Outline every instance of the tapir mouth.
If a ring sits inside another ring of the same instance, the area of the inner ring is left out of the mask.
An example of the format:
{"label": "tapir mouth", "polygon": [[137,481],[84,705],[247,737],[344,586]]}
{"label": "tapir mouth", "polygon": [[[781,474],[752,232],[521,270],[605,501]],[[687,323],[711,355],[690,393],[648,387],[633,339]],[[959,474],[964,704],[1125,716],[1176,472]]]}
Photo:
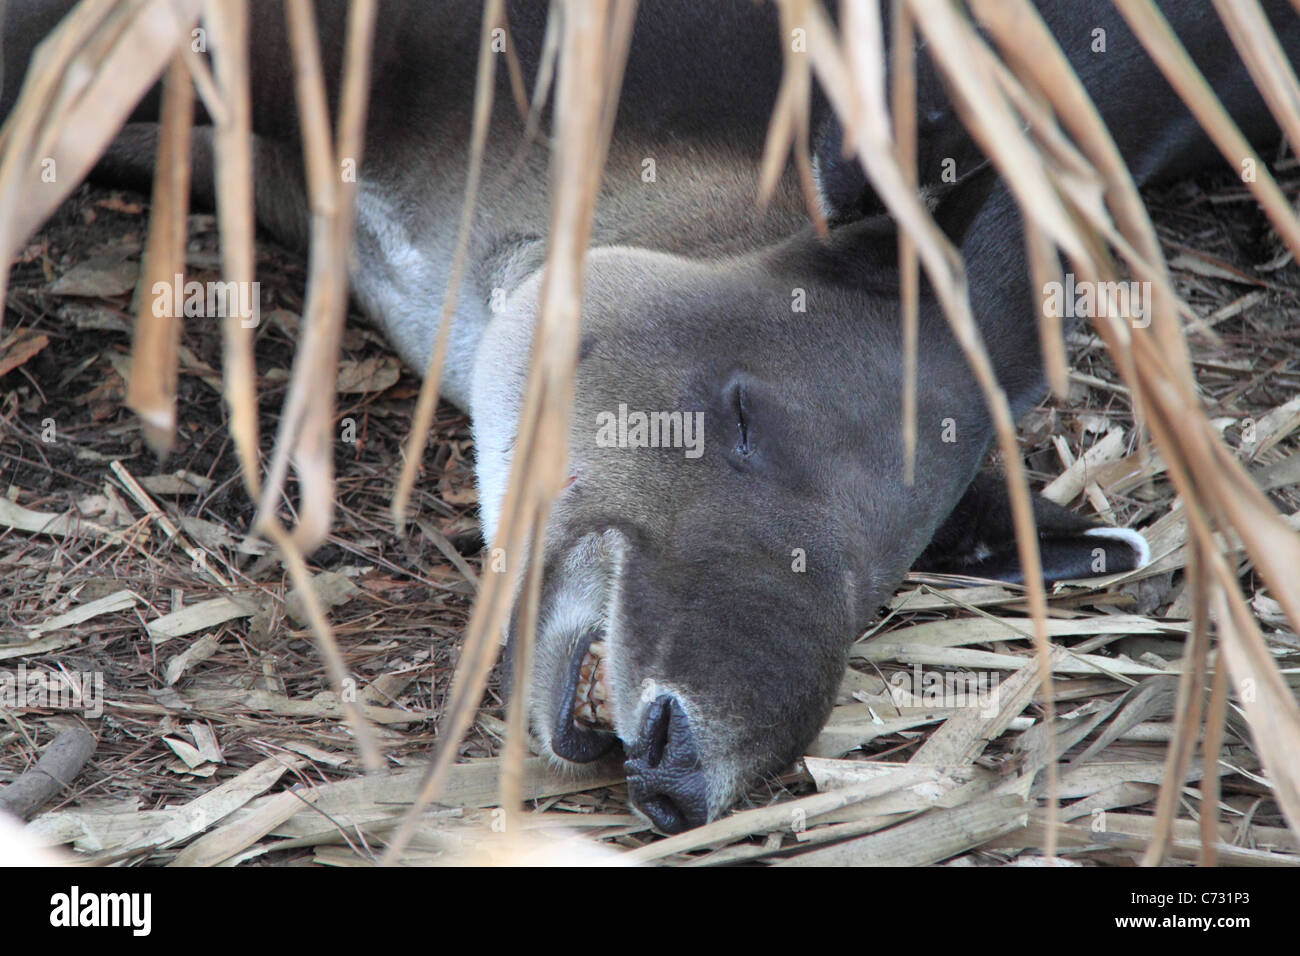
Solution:
{"label": "tapir mouth", "polygon": [[619,739],[613,731],[613,703],[606,677],[604,632],[602,628],[592,626],[576,641],[569,663],[567,678],[557,684],[559,689],[551,747],[554,753],[563,759],[577,763],[592,762],[607,753]]}

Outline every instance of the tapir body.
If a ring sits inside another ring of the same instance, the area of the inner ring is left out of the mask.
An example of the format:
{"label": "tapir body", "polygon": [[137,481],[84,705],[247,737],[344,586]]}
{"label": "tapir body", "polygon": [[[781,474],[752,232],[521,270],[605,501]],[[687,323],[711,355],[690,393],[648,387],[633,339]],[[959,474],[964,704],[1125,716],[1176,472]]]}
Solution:
{"label": "tapir body", "polygon": [[[992,434],[985,402],[931,294],[922,295],[915,483],[903,484],[901,336],[895,229],[874,203],[859,171],[840,155],[833,117],[815,104],[821,200],[834,225],[829,239],[816,236],[794,176],[785,176],[766,210],[756,208],[758,165],[781,73],[783,42],[774,9],[745,0],[653,0],[639,9],[589,251],[570,451],[571,478],[548,525],[532,704],[533,726],[548,755],[579,765],[622,743],[632,804],[664,832],[697,825],[727,810],[754,782],[797,758],[826,720],[852,641],[913,565],[1015,579],[1014,547],[997,482],[976,476]],[[414,369],[426,367],[449,274],[466,177],[481,10],[470,3],[388,0],[380,4],[365,156],[360,175],[353,294]],[[547,137],[528,145],[501,66],[466,279],[453,324],[443,394],[473,415],[484,537],[493,538],[505,489],[534,328],[549,218]],[[1139,184],[1222,162],[1110,5],[1098,0],[1042,0],[1039,9],[1099,107]],[[974,177],[942,195],[936,214],[966,253],[973,307],[1001,383],[1018,413],[1043,395],[1037,331],[1014,202]],[[290,62],[280,4],[254,4],[253,88],[258,219],[279,238],[302,245],[308,232]],[[1277,132],[1207,0],[1176,0],[1163,8],[1223,102],[1251,138],[1264,143]],[[1035,508],[1049,577],[1085,576],[1099,548],[1107,571],[1128,570],[1146,559],[1140,535],[1101,527],[1039,500]],[[955,159],[963,175],[981,162],[955,123],[934,73],[925,67],[920,78],[922,182],[938,183],[940,160]],[[11,108],[31,46],[52,28],[68,3],[9,3],[5,36],[4,110]],[[543,3],[509,4],[511,38],[529,84],[536,76],[547,18]],[[136,178],[152,159],[147,130],[130,126],[100,170],[120,183]],[[317,3],[327,77],[338,77],[345,3]],[[1266,4],[1286,50],[1300,50],[1296,11],[1280,0]],[[150,120],[157,104],[146,101],[136,119]]]}

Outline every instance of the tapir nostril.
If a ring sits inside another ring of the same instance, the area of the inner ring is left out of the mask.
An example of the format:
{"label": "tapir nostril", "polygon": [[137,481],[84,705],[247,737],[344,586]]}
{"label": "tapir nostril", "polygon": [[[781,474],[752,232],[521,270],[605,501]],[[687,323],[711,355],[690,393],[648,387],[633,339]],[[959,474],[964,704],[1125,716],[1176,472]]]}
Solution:
{"label": "tapir nostril", "polygon": [[650,703],[643,715],[639,735],[628,747],[628,759],[625,764],[631,801],[661,832],[674,833],[705,823],[708,817],[707,781],[690,721],[678,698],[664,693]]}
{"label": "tapir nostril", "polygon": [[672,799],[661,794],[648,797],[635,804],[651,821],[656,828],[667,834],[678,833],[690,828],[685,816]]}
{"label": "tapir nostril", "polygon": [[[649,707],[643,723],[643,735],[646,740],[646,762],[651,767],[658,767],[662,761],[667,747],[675,700],[667,695],[660,695]],[[689,733],[689,722],[686,726]]]}

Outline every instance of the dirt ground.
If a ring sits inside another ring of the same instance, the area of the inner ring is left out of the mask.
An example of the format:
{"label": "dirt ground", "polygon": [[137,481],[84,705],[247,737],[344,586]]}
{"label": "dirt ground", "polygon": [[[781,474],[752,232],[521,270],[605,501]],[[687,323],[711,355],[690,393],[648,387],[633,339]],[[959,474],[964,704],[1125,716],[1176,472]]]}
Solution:
{"label": "dirt ground", "polygon": [[[344,340],[338,415],[355,423],[356,442],[336,444],[338,508],[330,542],[311,557],[349,670],[378,727],[392,786],[360,794],[361,768],[322,664],[279,562],[248,534],[253,507],[239,480],[220,392],[220,328],[197,320],[184,326],[177,445],[164,462],[151,453],[123,399],[130,354],[131,294],[148,217],[140,196],[84,186],[40,232],[14,266],[0,340],[0,492],[22,510],[77,519],[51,535],[0,524],[0,669],[103,675],[102,716],[58,706],[0,707],[0,787],[30,768],[59,730],[84,725],[98,738],[95,754],[70,786],[44,808],[44,835],[90,858],[159,863],[197,849],[202,829],[156,836],[176,811],[230,783],[248,783],[248,794],[219,820],[291,785],[340,802],[316,830],[292,816],[219,859],[269,864],[336,863],[373,856],[373,836],[391,824],[432,748],[477,582],[446,555],[448,542],[476,574],[480,550],[468,420],[446,404],[439,409],[408,536],[397,535],[386,515],[419,385],[362,317],[353,314]],[[1264,449],[1251,436],[1300,393],[1300,273],[1238,183],[1202,178],[1148,197],[1181,293],[1204,325],[1188,334],[1209,413],[1257,474],[1283,476],[1298,448],[1294,420]],[[1039,487],[1067,470],[1059,445],[1075,458],[1110,436],[1115,446],[1070,504],[1151,533],[1156,562],[1150,572],[1102,589],[1061,589],[1052,598],[1057,619],[1112,622],[1107,640],[1065,632],[1061,642],[1135,665],[1130,680],[1067,675],[1057,682],[1061,705],[1111,714],[1134,699],[1135,685],[1178,658],[1188,610],[1169,483],[1156,464],[1133,469],[1141,454],[1124,388],[1099,340],[1085,330],[1069,340],[1074,374],[1069,402],[1046,401],[1022,423],[1027,462]],[[531,761],[525,790],[542,820],[580,829],[605,847],[654,854],[655,837],[630,811],[615,772],[576,782]],[[264,312],[256,338],[263,455],[268,455],[293,358],[304,273],[302,258],[263,241],[257,263]],[[1100,792],[1132,836],[1149,826],[1171,712],[1153,704],[1106,750],[1115,772],[1089,793],[1081,785],[1061,795],[1085,815]],[[462,747],[461,789],[430,816],[425,862],[475,850],[469,829],[491,819],[495,790],[475,775],[500,753],[504,711],[495,675],[474,728]],[[1243,724],[1231,719],[1221,797],[1226,842],[1250,852],[1300,853],[1270,796]],[[863,818],[842,815],[805,834],[763,826],[662,855],[670,863],[789,858],[841,835],[873,832]],[[910,580],[884,619],[864,636],[878,641],[921,625],[1022,612],[1015,590],[987,589],[960,605],[934,599],[935,587]],[[884,731],[837,748],[825,733],[814,753],[840,763],[905,761],[934,732],[934,720],[905,723],[903,708]],[[902,664],[864,652],[856,657],[830,730],[848,732]],[[1282,668],[1300,665],[1300,643],[1241,555],[1242,582]],[[826,767],[809,762],[751,793],[751,809],[817,793]],[[131,494],[115,465],[143,485],[158,508],[219,561],[201,569]],[[214,218],[196,213],[190,223],[189,279],[218,277]],[[1131,838],[1067,843],[1066,858],[1085,865],[1132,863],[1141,850]],[[1001,833],[954,856],[980,866],[1036,854],[1032,834],[1016,842]],[[1293,478],[1269,490],[1283,515],[1300,511],[1300,489]],[[976,646],[1029,659],[1029,642],[996,636]],[[992,772],[1017,749],[1009,734],[978,762]],[[129,592],[83,621],[62,622],[59,615]],[[1300,189],[1300,172],[1293,164],[1278,173],[1293,200]]]}

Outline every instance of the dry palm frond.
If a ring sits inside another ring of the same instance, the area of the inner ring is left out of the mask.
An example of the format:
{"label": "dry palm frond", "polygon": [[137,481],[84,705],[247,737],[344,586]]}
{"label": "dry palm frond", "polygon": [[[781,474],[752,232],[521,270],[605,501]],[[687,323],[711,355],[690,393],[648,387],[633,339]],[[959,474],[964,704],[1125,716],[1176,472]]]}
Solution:
{"label": "dry palm frond", "polygon": [[83,180],[137,103],[162,74],[198,18],[200,0],[157,0],[132,7],[110,0],[81,3],[36,50],[26,84],[0,135],[5,151],[0,174],[0,280],[0,304],[10,265],[23,242]]}

